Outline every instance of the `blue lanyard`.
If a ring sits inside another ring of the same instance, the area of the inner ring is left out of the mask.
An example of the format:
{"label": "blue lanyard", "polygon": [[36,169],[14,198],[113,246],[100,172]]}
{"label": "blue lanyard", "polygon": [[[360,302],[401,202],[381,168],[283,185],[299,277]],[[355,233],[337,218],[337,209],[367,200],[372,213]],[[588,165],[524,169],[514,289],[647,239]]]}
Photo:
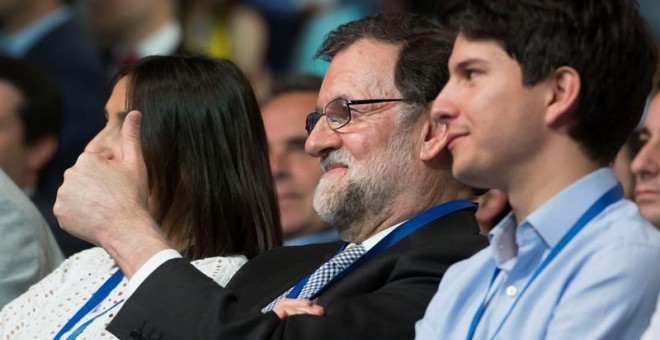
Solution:
{"label": "blue lanyard", "polygon": [[97,315],[87,321],[80,326],[67,337],[67,340],[74,340],[93,322],[98,318],[104,315],[111,310],[124,301],[123,299],[119,301],[118,301],[112,306],[107,309],[100,314]]}
{"label": "blue lanyard", "polygon": [[[92,296],[63,327],[55,336],[53,340],[58,340],[67,332],[106,298],[123,279],[123,273],[118,269]],[[105,313],[105,312],[90,320],[89,320],[76,330],[68,339],[74,339],[94,320]],[[108,310],[113,308],[122,301],[120,301],[110,308]]]}
{"label": "blue lanyard", "polygon": [[[409,235],[415,231],[431,222],[444,216],[460,210],[477,207],[474,203],[466,200],[452,200],[432,208],[414,217],[403,223],[385,237],[371,249],[333,278],[309,299],[313,299],[319,296],[325,289],[341,279],[349,273]],[[311,273],[298,282],[286,297],[289,298],[297,298],[299,294],[313,273]],[[338,253],[345,248],[347,244],[343,244],[339,250]]]}
{"label": "blue lanyard", "polygon": [[[595,202],[588,209],[575,223],[551,251],[543,262],[537,268],[506,314],[496,330],[494,336],[499,332],[519,300],[537,277],[566,246],[587,224],[607,207],[623,198],[623,188],[619,183],[605,193]],[[494,282],[501,270],[496,268],[492,277],[487,294],[474,316],[467,334],[466,339],[469,340],[473,339],[477,327],[484,314],[487,304],[487,296]]]}

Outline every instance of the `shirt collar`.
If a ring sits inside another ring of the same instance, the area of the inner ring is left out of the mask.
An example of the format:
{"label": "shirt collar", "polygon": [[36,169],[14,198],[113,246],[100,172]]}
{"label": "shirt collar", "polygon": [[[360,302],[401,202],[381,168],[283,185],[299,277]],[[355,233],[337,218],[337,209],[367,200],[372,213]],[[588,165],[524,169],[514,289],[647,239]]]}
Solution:
{"label": "shirt collar", "polygon": [[170,22],[148,37],[139,42],[135,48],[135,52],[139,58],[154,55],[170,55],[175,52],[182,38],[182,30],[180,25],[175,22]]}
{"label": "shirt collar", "polygon": [[516,256],[517,252],[517,247],[515,234],[516,226],[512,213],[509,213],[497,226],[490,231],[488,235],[490,243],[490,247],[497,266],[500,267],[506,262]]}
{"label": "shirt collar", "polygon": [[601,168],[582,178],[560,192],[543,205],[538,209],[528,216],[526,220],[540,235],[549,247],[554,247],[566,233],[594,202],[607,191],[618,183],[611,168]]}
{"label": "shirt collar", "polygon": [[71,18],[73,14],[69,8],[65,6],[61,6],[24,29],[11,35],[0,34],[0,49],[12,56],[17,57],[23,57],[29,50],[33,46],[47,34],[55,28]]}
{"label": "shirt collar", "polygon": [[500,266],[516,256],[519,247],[521,227],[529,228],[539,235],[548,248],[554,247],[565,234],[594,202],[608,190],[618,183],[611,168],[601,168],[578,180],[561,191],[537,209],[516,227],[516,222],[512,213],[508,214],[489,234],[490,248],[497,265]]}
{"label": "shirt collar", "polygon": [[[362,242],[362,246],[364,247],[365,251],[369,251],[372,248],[379,242],[395,229],[399,226],[407,221],[408,220],[405,220],[391,227],[384,229],[368,238]],[[352,242],[349,246],[353,244]]]}

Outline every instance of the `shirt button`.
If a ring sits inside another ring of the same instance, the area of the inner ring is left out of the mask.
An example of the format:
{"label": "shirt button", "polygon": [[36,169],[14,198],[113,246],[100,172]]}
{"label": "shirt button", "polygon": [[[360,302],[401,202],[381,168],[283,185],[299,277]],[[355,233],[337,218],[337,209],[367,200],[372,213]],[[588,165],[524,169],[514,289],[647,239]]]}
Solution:
{"label": "shirt button", "polygon": [[516,296],[518,292],[518,288],[514,285],[511,285],[506,288],[505,292],[508,297],[514,297]]}

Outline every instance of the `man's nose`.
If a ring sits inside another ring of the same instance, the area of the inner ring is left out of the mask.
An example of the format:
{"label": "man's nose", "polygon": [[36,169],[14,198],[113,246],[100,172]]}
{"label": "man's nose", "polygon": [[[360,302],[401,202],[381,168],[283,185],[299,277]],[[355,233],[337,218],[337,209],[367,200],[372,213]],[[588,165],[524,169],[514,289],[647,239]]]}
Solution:
{"label": "man's nose", "polygon": [[322,157],[330,151],[338,149],[341,147],[341,139],[338,132],[331,129],[330,128],[324,115],[317,123],[306,140],[305,147],[305,151],[312,156],[319,158]]}
{"label": "man's nose", "polygon": [[435,99],[432,104],[431,108],[430,117],[432,119],[446,124],[455,119],[458,115],[458,108],[453,103],[448,100],[444,98],[443,92],[441,92]]}
{"label": "man's nose", "polygon": [[289,164],[288,157],[287,153],[281,150],[272,150],[269,156],[272,175],[275,180],[282,179],[288,177],[289,173]]}
{"label": "man's nose", "polygon": [[642,147],[631,163],[631,170],[636,176],[640,176],[644,174],[657,175],[659,174],[660,166],[660,141],[650,140]]}

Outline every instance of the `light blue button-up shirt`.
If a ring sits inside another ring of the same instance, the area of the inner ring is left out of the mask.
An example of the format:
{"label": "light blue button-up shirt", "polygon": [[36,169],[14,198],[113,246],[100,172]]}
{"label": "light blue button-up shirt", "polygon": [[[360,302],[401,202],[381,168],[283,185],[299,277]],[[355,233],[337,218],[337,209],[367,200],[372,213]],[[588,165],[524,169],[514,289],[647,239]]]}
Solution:
{"label": "light blue button-up shirt", "polygon": [[[487,306],[473,339],[638,339],[649,323],[660,289],[660,232],[642,218],[635,204],[627,200],[621,200],[611,205],[590,221],[540,274],[519,299],[520,294],[541,262],[564,235],[596,200],[616,184],[616,180],[610,168],[602,168],[579,180],[559,193],[535,211],[517,227],[511,213],[490,232],[490,246],[470,258],[454,265],[446,273],[422,320],[416,323],[416,339],[465,339],[472,321],[480,305],[486,298]],[[492,280],[496,267],[501,270],[496,279]],[[518,303],[511,309],[517,298]],[[510,309],[510,315],[504,320]]]}

